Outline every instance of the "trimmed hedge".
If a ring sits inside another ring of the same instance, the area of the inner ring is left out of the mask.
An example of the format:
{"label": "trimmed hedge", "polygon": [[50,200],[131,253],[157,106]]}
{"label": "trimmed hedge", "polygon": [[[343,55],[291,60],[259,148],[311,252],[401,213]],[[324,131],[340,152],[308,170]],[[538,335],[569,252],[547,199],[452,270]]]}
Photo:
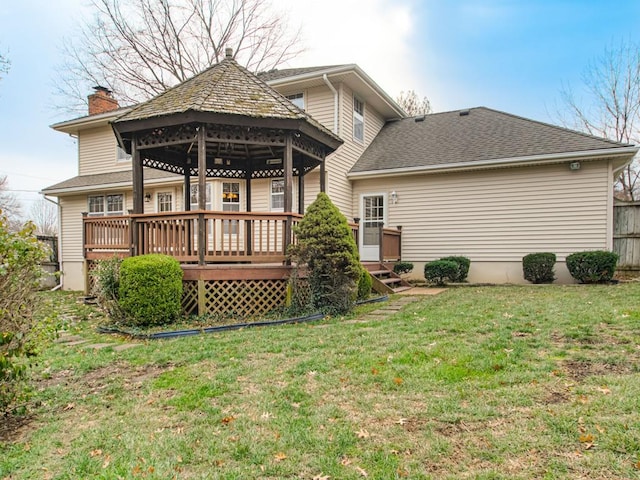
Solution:
{"label": "trimmed hedge", "polygon": [[450,261],[455,262],[458,266],[456,273],[453,276],[449,277],[449,281],[456,283],[461,283],[465,281],[468,275],[469,270],[471,262],[469,258],[462,256],[450,256],[438,259],[441,261]]}
{"label": "trimmed hedge", "polygon": [[394,273],[398,274],[399,275],[409,273],[413,270],[414,266],[413,263],[404,261],[399,261],[394,264],[393,269]]}
{"label": "trimmed hedge", "polygon": [[532,253],[525,256],[522,261],[524,278],[532,283],[537,284],[552,283],[555,279],[554,272],[554,268],[556,261],[556,257],[555,253],[542,252],[538,253]]}
{"label": "trimmed hedge", "polygon": [[444,285],[449,280],[456,277],[459,273],[459,265],[457,262],[450,260],[445,260],[441,259],[427,263],[424,268],[424,275],[426,280],[430,283],[434,283],[438,285]]}
{"label": "trimmed hedge", "polygon": [[577,280],[581,283],[605,283],[611,281],[615,272],[618,259],[618,255],[613,252],[598,250],[594,251],[576,252],[566,257],[566,264],[568,269],[573,278]]}
{"label": "trimmed hedge", "polygon": [[178,261],[166,255],[151,254],[123,259],[120,268],[119,303],[122,310],[125,323],[134,326],[149,326],[166,324],[177,319],[181,313],[181,299],[183,291],[182,279],[183,273]]}

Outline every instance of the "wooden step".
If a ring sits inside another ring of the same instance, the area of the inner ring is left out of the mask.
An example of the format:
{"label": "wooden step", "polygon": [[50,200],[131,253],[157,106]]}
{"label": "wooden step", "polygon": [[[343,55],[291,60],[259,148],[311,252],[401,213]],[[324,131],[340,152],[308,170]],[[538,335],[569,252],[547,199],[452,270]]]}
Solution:
{"label": "wooden step", "polygon": [[392,277],[390,278],[378,279],[383,283],[389,285],[389,284],[398,283],[402,283],[402,279],[400,278],[396,278]]}
{"label": "wooden step", "polygon": [[393,289],[394,293],[398,293],[404,291],[412,289],[414,287],[408,286],[401,286]]}

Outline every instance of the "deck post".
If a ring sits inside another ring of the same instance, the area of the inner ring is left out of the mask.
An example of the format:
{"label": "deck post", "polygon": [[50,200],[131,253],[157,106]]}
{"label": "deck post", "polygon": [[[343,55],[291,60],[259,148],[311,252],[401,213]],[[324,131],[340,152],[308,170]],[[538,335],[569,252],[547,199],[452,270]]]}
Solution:
{"label": "deck post", "polygon": [[131,256],[136,256],[138,253],[138,227],[136,218],[129,217],[129,231],[130,253]]}
{"label": "deck post", "polygon": [[207,313],[205,280],[199,278],[197,281],[197,293],[198,311],[198,315],[203,315]]}
{"label": "deck post", "polygon": [[378,222],[379,236],[379,260],[381,264],[384,263],[384,222]]}
{"label": "deck post", "polygon": [[325,166],[326,158],[321,162],[320,167],[320,192],[323,192],[322,193],[326,192],[326,168]]}
{"label": "deck post", "polygon": [[302,215],[304,212],[304,188],[305,184],[303,170],[304,172],[304,165],[300,162],[301,164],[299,169],[298,184],[298,213]]}
{"label": "deck post", "polygon": [[[247,163],[247,166],[245,174],[246,196],[246,211],[251,213],[251,203],[252,199],[251,194],[251,185],[252,171],[250,159]],[[246,251],[248,255],[252,255],[252,241],[253,237],[252,232],[252,219],[245,220],[245,239]]]}
{"label": "deck post", "polygon": [[[206,208],[206,145],[205,124],[200,124],[198,131],[198,207],[201,211]],[[205,254],[207,246],[206,233],[206,226],[204,214],[200,213],[198,216],[198,259],[200,265],[205,265]]]}

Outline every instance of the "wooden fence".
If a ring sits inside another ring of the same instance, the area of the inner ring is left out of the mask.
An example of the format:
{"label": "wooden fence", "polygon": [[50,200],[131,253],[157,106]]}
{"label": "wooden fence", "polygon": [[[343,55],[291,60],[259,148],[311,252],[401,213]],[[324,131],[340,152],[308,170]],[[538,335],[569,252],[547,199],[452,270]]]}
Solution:
{"label": "wooden fence", "polygon": [[640,272],[640,202],[633,202],[629,203],[621,203],[614,205],[613,251],[619,255],[618,270],[623,271],[635,271]]}

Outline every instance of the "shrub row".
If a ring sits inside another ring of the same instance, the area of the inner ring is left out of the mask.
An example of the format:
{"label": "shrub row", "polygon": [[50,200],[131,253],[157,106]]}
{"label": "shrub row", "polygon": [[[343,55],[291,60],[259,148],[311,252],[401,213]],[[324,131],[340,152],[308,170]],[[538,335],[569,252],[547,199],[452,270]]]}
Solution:
{"label": "shrub row", "polygon": [[[603,283],[610,282],[613,277],[618,259],[618,255],[608,251],[591,251],[577,252],[566,256],[566,265],[572,277],[581,283]],[[556,260],[556,254],[545,252],[543,253],[533,253],[523,257],[523,271],[525,279],[535,284],[552,283],[555,279],[553,270]]]}

